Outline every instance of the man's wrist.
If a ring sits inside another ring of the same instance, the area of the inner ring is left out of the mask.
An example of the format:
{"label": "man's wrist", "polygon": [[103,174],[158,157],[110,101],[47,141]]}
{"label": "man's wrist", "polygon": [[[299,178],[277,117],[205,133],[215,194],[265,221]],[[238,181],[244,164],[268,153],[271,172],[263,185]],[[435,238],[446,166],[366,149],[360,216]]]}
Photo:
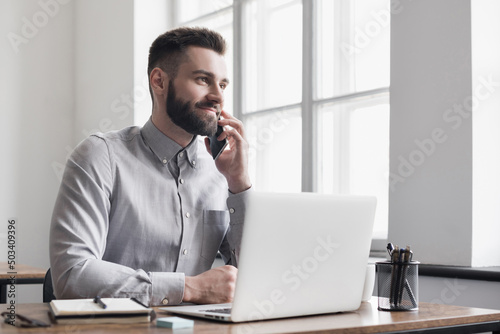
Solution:
{"label": "man's wrist", "polygon": [[250,182],[246,182],[234,184],[230,184],[228,181],[228,185],[229,191],[233,194],[237,194],[247,190],[251,188],[252,184]]}
{"label": "man's wrist", "polygon": [[244,191],[249,189],[252,185],[249,176],[244,173],[244,175],[239,175],[235,178],[231,178],[226,176],[227,181],[229,190],[231,193],[236,194]]}
{"label": "man's wrist", "polygon": [[185,302],[190,302],[194,300],[195,299],[194,294],[193,295],[194,290],[192,287],[194,278],[196,277],[192,277],[186,276],[185,279],[185,283],[183,299],[182,301]]}

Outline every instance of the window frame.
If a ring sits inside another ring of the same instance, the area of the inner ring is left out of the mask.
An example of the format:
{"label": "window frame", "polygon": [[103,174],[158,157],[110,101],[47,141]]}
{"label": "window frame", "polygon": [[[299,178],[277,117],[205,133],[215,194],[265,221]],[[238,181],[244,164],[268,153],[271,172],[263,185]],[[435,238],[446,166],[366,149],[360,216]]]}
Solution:
{"label": "window frame", "polygon": [[[247,118],[270,112],[283,111],[301,108],[302,125],[301,182],[301,192],[318,192],[318,131],[318,106],[331,103],[347,103],[362,98],[374,96],[389,101],[389,87],[380,87],[375,89],[339,94],[332,97],[320,98],[315,96],[318,80],[316,64],[317,48],[315,35],[316,25],[317,1],[301,1],[302,7],[302,100],[298,103],[259,110],[245,111],[245,83],[244,76],[245,58],[243,36],[245,31],[244,6],[249,0],[233,0],[233,4],[210,13],[202,15],[186,22],[179,22],[177,18],[178,0],[173,0],[171,4],[170,17],[174,27],[181,25],[189,25],[201,20],[206,19],[232,8],[233,14],[232,28],[233,32],[233,38],[231,42],[233,49],[233,114],[244,123]],[[345,17],[352,19],[349,6],[340,5],[339,10],[335,10],[333,19],[345,26]],[[376,246],[378,255],[385,248],[386,238],[375,238],[371,246]],[[341,180],[346,166],[341,166],[334,176],[335,180]],[[336,68],[345,69],[343,57],[338,57]],[[348,71],[342,71],[340,80],[350,80]],[[344,37],[337,33],[335,37],[337,41]],[[352,35],[351,31],[346,33]]]}

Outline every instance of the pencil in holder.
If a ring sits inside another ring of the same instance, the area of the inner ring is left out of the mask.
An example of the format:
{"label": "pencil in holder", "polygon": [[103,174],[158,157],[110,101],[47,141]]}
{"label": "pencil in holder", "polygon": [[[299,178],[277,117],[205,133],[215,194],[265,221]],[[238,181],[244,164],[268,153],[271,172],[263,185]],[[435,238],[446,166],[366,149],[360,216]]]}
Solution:
{"label": "pencil in holder", "polygon": [[409,311],[418,309],[418,266],[419,262],[415,261],[395,263],[387,261],[382,262],[376,262],[377,296],[378,294],[378,309],[386,311]]}

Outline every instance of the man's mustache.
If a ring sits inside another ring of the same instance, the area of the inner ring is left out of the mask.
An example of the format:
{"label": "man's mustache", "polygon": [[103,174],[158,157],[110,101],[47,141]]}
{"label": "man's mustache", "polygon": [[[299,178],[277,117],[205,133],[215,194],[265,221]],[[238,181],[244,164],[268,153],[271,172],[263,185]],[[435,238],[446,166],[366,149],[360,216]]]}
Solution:
{"label": "man's mustache", "polygon": [[200,108],[216,108],[216,105],[218,105],[211,102],[197,102],[196,104],[195,102],[195,107]]}

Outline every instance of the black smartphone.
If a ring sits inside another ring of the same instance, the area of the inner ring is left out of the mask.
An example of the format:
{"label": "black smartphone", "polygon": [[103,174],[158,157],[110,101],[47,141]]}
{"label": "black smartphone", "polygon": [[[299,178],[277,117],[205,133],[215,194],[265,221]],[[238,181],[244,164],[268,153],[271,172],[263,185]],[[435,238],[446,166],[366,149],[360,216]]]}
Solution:
{"label": "black smartphone", "polygon": [[[227,146],[228,142],[226,138],[225,137],[222,141],[218,141],[217,138],[223,131],[223,127],[219,125],[217,125],[217,130],[215,135],[209,137],[210,144],[210,148],[212,153],[213,159],[216,160],[225,148]],[[217,113],[216,114],[217,120],[220,120],[221,110],[221,109],[220,105],[215,105]]]}
{"label": "black smartphone", "polygon": [[219,125],[217,125],[217,130],[215,135],[209,137],[210,143],[210,147],[212,155],[214,160],[216,160],[225,148],[227,146],[228,142],[226,138],[225,137],[222,141],[218,141],[217,138],[223,131],[223,127]]}

